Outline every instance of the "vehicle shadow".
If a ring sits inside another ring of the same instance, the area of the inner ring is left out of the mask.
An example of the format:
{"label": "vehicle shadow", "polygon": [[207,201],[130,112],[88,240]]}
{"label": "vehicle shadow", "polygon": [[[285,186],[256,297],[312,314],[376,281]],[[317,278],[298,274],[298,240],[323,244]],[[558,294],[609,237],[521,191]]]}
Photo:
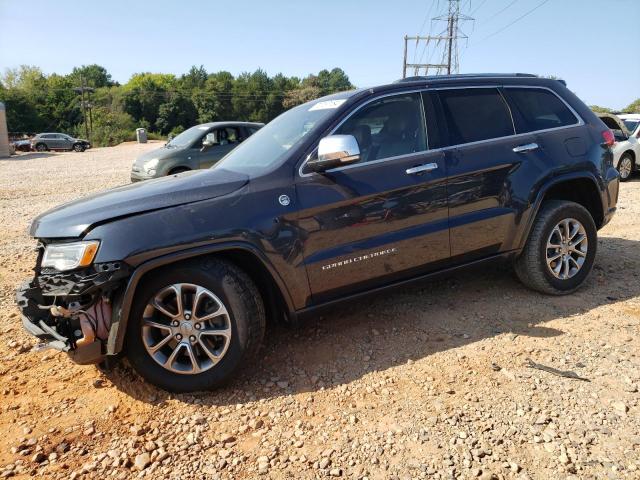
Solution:
{"label": "vehicle shadow", "polygon": [[56,156],[56,152],[20,152],[15,155],[1,159],[4,160],[16,161],[31,160],[41,158],[53,157]]}
{"label": "vehicle shadow", "polygon": [[[583,314],[602,305],[616,303],[640,295],[640,282],[634,278],[640,276],[640,241],[601,236],[596,264],[585,286],[572,295],[557,297],[543,295],[527,289],[518,282],[508,264],[469,270],[434,281],[425,281],[368,299],[338,306],[318,317],[306,320],[297,329],[274,325],[268,329],[264,347],[257,362],[247,368],[225,387],[212,392],[172,395],[141,381],[133,371],[122,362],[106,374],[116,387],[128,395],[145,402],[161,403],[170,397],[188,403],[213,406],[227,405],[318,390],[348,384],[372,372],[384,371],[403,364],[504,334],[532,337],[554,337],[563,335],[564,331],[544,326],[548,321]],[[621,252],[625,252],[625,259],[621,265]]]}

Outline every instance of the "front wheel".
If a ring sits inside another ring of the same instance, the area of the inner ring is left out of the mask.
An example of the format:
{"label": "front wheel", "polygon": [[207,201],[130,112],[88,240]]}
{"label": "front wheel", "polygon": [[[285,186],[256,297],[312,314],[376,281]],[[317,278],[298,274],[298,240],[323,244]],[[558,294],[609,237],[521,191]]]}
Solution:
{"label": "front wheel", "polygon": [[597,249],[597,230],[591,214],[581,205],[570,201],[551,200],[543,203],[536,219],[524,250],[515,262],[515,271],[521,281],[530,288],[547,294],[560,295],[571,293],[581,286],[589,274],[593,266]]}
{"label": "front wheel", "polygon": [[85,150],[85,146],[79,143],[75,144],[74,143],[73,150],[76,152],[84,152]]}
{"label": "front wheel", "polygon": [[231,378],[240,366],[255,357],[263,339],[266,321],[263,303],[257,288],[247,274],[231,263],[213,258],[156,271],[138,290],[129,321],[126,340],[127,355],[134,369],[149,382],[168,391],[187,392],[213,389]]}
{"label": "front wheel", "polygon": [[629,180],[633,172],[635,167],[633,158],[630,153],[624,153],[621,157],[618,163],[617,169],[620,175],[620,181],[624,182]]}

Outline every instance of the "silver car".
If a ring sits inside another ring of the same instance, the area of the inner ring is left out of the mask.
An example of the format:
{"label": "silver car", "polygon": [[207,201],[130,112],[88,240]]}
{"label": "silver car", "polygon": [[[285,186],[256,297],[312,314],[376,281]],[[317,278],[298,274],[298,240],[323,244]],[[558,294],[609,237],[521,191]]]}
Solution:
{"label": "silver car", "polygon": [[32,149],[40,152],[52,150],[72,150],[78,152],[82,152],[91,147],[89,140],[75,138],[63,133],[40,133],[31,140]]}

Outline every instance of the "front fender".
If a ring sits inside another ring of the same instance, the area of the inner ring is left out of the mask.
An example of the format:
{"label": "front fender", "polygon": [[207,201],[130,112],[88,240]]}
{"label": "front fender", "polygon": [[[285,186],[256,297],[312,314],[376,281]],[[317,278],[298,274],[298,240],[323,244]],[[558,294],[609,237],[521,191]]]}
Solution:
{"label": "front fender", "polygon": [[226,242],[226,243],[197,247],[156,257],[148,260],[138,265],[130,277],[124,290],[120,292],[114,302],[112,317],[112,322],[107,343],[107,355],[116,355],[122,350],[129,317],[136,290],[141,280],[145,274],[158,268],[195,257],[236,250],[242,250],[255,256],[256,258],[269,273],[280,291],[290,313],[294,311],[294,305],[290,293],[281,277],[266,257],[256,248],[252,245],[244,242]]}

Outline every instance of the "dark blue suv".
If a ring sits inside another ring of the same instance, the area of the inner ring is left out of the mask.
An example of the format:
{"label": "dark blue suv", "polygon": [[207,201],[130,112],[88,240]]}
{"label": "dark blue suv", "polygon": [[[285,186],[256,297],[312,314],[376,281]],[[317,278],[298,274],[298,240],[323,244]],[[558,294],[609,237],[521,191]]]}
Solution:
{"label": "dark blue suv", "polygon": [[82,363],[98,363],[124,352],[141,376],[163,388],[177,392],[216,387],[258,351],[268,317],[290,321],[340,301],[469,265],[508,259],[525,285],[547,294],[567,294],[578,288],[590,273],[596,256],[597,233],[615,213],[619,181],[612,159],[613,133],[560,81],[521,74],[506,75],[468,75],[414,78],[388,85],[332,95],[288,110],[245,141],[213,168],[121,187],[53,209],[37,218],[30,229],[40,248],[34,277],[17,292],[25,329]]}

